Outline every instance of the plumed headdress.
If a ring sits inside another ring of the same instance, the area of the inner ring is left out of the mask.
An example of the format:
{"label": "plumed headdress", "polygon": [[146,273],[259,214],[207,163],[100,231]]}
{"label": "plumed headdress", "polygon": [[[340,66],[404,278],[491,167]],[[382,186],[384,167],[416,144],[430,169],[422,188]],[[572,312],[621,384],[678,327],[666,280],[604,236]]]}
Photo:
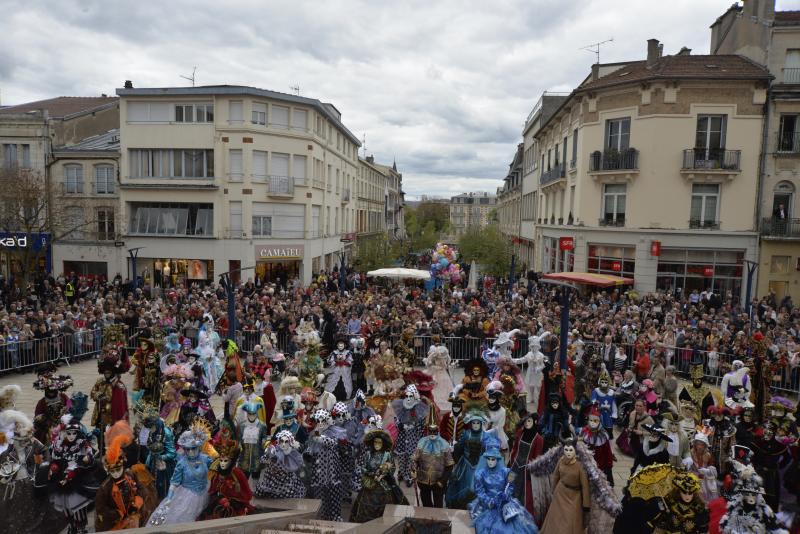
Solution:
{"label": "plumed headdress", "polygon": [[107,470],[111,470],[120,466],[124,465],[125,459],[124,449],[133,442],[134,435],[127,421],[121,420],[115,423],[106,431],[104,437],[105,441],[108,445],[103,460],[104,466]]}
{"label": "plumed headdress", "polygon": [[197,448],[201,447],[209,440],[211,432],[207,422],[201,418],[197,417],[191,424],[189,430],[184,431],[178,439],[178,445],[182,448]]}
{"label": "plumed headdress", "polygon": [[14,406],[17,398],[21,392],[21,387],[17,385],[7,385],[0,388],[0,411],[15,407]]}

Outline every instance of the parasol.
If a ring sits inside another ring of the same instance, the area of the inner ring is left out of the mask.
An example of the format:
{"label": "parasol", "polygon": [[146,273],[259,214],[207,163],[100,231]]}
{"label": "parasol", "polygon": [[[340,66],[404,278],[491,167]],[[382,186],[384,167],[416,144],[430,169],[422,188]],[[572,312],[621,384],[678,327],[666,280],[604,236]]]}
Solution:
{"label": "parasol", "polygon": [[656,497],[664,497],[672,488],[672,480],[677,472],[674,467],[668,464],[656,464],[644,468],[634,475],[629,479],[628,492],[632,498],[639,498],[646,501]]}
{"label": "parasol", "polygon": [[429,280],[431,276],[430,272],[418,269],[398,268],[384,268],[368,272],[366,276],[373,277],[379,277],[393,279],[410,279]]}

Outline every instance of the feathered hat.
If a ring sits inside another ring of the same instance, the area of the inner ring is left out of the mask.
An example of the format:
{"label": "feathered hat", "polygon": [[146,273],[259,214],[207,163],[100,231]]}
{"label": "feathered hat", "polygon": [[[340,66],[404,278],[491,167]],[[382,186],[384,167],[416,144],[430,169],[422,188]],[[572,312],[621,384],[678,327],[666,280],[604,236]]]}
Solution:
{"label": "feathered hat", "polygon": [[480,376],[484,377],[488,377],[488,366],[486,362],[481,358],[473,358],[466,363],[464,368],[465,372],[465,375],[470,376],[472,375],[475,368],[478,368],[480,371]]}
{"label": "feathered hat", "polygon": [[33,383],[33,387],[38,390],[55,390],[61,392],[66,390],[73,385],[73,379],[68,375],[59,375],[57,376],[51,373],[47,373],[39,376],[37,380]]}
{"label": "feathered hat", "polygon": [[104,434],[105,441],[108,445],[103,459],[103,463],[106,470],[109,471],[124,465],[125,459],[125,454],[124,449],[130,445],[133,441],[133,433],[127,421],[121,420],[113,424]]}
{"label": "feathered hat", "polygon": [[694,474],[684,471],[674,476],[672,482],[677,489],[683,493],[690,494],[696,494],[700,489],[700,483],[698,478]]}
{"label": "feathered hat", "polygon": [[180,436],[178,440],[178,444],[182,449],[193,448],[201,448],[209,439],[211,434],[209,426],[207,422],[201,418],[196,417],[190,426],[189,430],[184,431]]}
{"label": "feathered hat", "polygon": [[790,413],[794,408],[794,404],[790,400],[780,396],[772,396],[767,406],[771,410],[782,410],[785,412]]}
{"label": "feathered hat", "polygon": [[479,411],[476,410],[468,412],[465,416],[464,421],[465,425],[470,424],[474,421],[480,421],[484,424],[488,423],[488,419],[486,415]]}
{"label": "feathered hat", "polygon": [[598,386],[602,381],[606,380],[607,384],[611,384],[611,379],[607,370],[604,366],[598,378]]}
{"label": "feathered hat", "polygon": [[15,407],[14,406],[17,398],[21,392],[21,387],[17,385],[8,385],[0,388],[0,411]]}
{"label": "feathered hat", "polygon": [[228,458],[233,462],[237,461],[240,451],[239,443],[237,441],[226,436],[224,436],[213,444],[220,457]]}

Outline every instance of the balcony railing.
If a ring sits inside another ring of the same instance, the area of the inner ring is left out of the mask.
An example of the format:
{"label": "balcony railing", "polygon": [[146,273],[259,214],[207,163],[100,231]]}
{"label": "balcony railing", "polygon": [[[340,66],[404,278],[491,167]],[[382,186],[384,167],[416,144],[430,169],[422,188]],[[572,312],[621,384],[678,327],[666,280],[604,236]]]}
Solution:
{"label": "balcony railing", "polygon": [[788,131],[778,136],[777,149],[777,153],[780,155],[793,155],[800,154],[800,134],[793,131]]}
{"label": "balcony railing", "polygon": [[800,84],[800,68],[783,68],[783,83],[788,84]]}
{"label": "balcony railing", "polygon": [[598,224],[599,226],[610,227],[625,227],[625,218],[624,214],[617,214],[616,218],[612,217],[614,216],[610,214],[602,218],[599,219]]}
{"label": "balcony railing", "polygon": [[633,170],[638,169],[638,149],[630,148],[622,151],[614,150],[601,151],[596,151],[590,154],[590,172],[610,171],[621,170]]}
{"label": "balcony railing", "polygon": [[762,218],[760,231],[762,235],[774,237],[783,237],[800,238],[800,219],[796,218],[781,220],[774,217],[770,217],[768,218]]}
{"label": "balcony railing", "polygon": [[708,148],[695,148],[689,149],[683,151],[683,169],[704,170],[717,170],[740,171],[741,150],[732,150]]}
{"label": "balcony railing", "polygon": [[712,221],[706,220],[702,221],[695,219],[689,221],[689,227],[692,229],[720,229],[720,221]]}
{"label": "balcony railing", "polygon": [[565,172],[563,164],[557,164],[547,171],[542,174],[540,181],[542,185],[552,182],[565,177]]}
{"label": "balcony railing", "polygon": [[267,182],[267,189],[269,194],[276,195],[283,195],[290,196],[294,194],[294,181],[292,177],[283,176],[269,175]]}

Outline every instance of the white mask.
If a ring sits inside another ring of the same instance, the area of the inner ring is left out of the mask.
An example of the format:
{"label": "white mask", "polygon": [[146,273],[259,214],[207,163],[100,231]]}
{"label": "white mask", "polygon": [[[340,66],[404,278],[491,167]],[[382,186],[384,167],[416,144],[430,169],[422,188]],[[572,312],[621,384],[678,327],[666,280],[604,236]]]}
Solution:
{"label": "white mask", "polygon": [[563,456],[569,461],[570,461],[575,458],[576,454],[575,448],[572,445],[568,445],[563,448]]}
{"label": "white mask", "polygon": [[488,468],[492,469],[496,466],[498,462],[497,458],[491,457],[487,458],[486,459],[486,463]]}
{"label": "white mask", "polygon": [[224,471],[228,469],[228,468],[231,464],[231,460],[229,458],[221,457],[220,457],[219,461],[220,469]]}
{"label": "white mask", "polygon": [[412,396],[408,396],[404,398],[403,402],[403,406],[407,409],[411,409],[415,406],[417,402],[416,399]]}

